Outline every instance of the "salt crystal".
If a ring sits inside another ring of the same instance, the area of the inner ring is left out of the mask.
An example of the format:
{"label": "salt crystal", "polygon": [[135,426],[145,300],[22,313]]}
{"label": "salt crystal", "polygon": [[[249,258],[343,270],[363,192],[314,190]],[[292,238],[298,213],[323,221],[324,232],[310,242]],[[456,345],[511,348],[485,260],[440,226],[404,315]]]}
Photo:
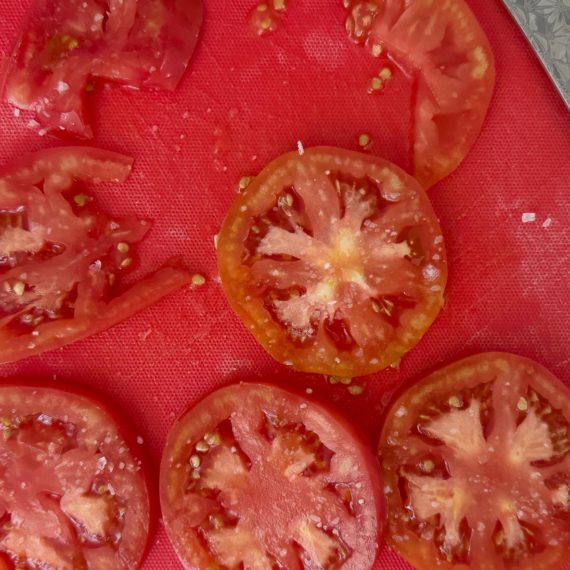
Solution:
{"label": "salt crystal", "polygon": [[552,220],[551,218],[547,218],[543,223],[542,225],[544,228],[548,228],[552,224]]}
{"label": "salt crystal", "polygon": [[303,156],[304,152],[304,147],[301,141],[299,140],[298,139],[297,144],[298,152],[300,156]]}
{"label": "salt crystal", "polygon": [[534,222],[536,219],[536,214],[533,212],[524,212],[521,217],[522,223],[527,223]]}

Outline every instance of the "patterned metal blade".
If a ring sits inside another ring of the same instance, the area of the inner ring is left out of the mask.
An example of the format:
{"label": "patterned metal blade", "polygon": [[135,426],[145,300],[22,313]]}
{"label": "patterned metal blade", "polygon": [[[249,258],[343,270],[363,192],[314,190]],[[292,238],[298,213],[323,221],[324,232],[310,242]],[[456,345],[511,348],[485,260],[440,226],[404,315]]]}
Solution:
{"label": "patterned metal blade", "polygon": [[569,109],[570,109],[570,0],[502,0],[521,28],[543,64]]}

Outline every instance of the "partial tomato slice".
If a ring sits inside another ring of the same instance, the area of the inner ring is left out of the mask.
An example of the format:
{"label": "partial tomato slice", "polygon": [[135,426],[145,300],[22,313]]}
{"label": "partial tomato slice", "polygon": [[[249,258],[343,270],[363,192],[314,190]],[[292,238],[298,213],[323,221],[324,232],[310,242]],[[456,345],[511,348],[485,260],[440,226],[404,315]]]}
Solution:
{"label": "partial tomato slice", "polygon": [[413,98],[413,125],[411,153],[415,177],[427,188],[431,186],[457,168],[468,153],[479,135],[491,98],[495,81],[494,59],[488,40],[475,17],[464,0],[450,0],[443,2],[427,0],[348,0],[344,3],[348,11],[346,25],[350,38],[359,43],[365,43],[376,57],[384,53],[399,64],[413,80],[415,92]]}
{"label": "partial tomato slice", "polygon": [[363,570],[371,568],[377,554],[382,512],[377,465],[367,446],[346,422],[329,409],[294,393],[267,385],[242,383],[216,391],[180,417],[169,434],[161,465],[160,495],[163,515],[168,534],[185,568],[196,570],[215,568],[258,570],[277,570],[330,569]]}
{"label": "partial tomato slice", "polygon": [[487,353],[473,356],[435,372],[406,391],[391,408],[383,430],[380,445],[389,518],[389,540],[394,548],[418,570],[446,569],[499,570],[557,570],[570,560],[570,391],[545,369],[533,361],[511,354]]}
{"label": "partial tomato slice", "polygon": [[415,180],[388,161],[340,149],[322,147],[285,155],[268,165],[234,202],[223,226],[218,243],[219,270],[225,290],[234,309],[259,341],[277,360],[301,370],[350,377],[374,372],[395,362],[419,341],[442,307],[447,274],[446,257],[440,226],[425,192]]}
{"label": "partial tomato slice", "polygon": [[118,2],[110,0],[36,0],[27,27],[23,32],[7,72],[5,98],[16,107],[34,112],[38,126],[43,132],[54,131],[91,139],[92,132],[84,107],[85,92],[93,87],[89,82],[93,79],[107,80],[133,88],[152,88],[172,90],[177,86],[186,69],[197,42],[202,20],[202,0],[122,0]]}
{"label": "partial tomato slice", "polygon": [[132,160],[122,155],[96,149],[72,147],[41,152],[30,156],[0,171],[0,362],[13,361],[65,345],[111,327],[190,282],[190,274],[179,268],[167,266],[125,290],[121,286],[121,276],[135,266],[134,244],[142,240],[150,228],[150,223],[132,218],[121,220],[112,219],[98,210],[84,183],[124,181],[130,172]]}
{"label": "partial tomato slice", "polygon": [[0,568],[12,569],[105,570],[133,570],[140,565],[148,543],[151,505],[147,488],[147,479],[133,437],[101,403],[89,397],[55,388],[8,385],[4,383],[0,387]]}

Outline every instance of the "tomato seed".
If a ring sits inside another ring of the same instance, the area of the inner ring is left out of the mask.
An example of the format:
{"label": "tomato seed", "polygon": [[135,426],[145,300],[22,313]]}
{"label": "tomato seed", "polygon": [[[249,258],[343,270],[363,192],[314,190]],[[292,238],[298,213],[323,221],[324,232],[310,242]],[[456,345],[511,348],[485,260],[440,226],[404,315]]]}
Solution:
{"label": "tomato seed", "polygon": [[196,444],[196,450],[203,453],[208,452],[210,448],[208,444],[204,441],[201,441]]}
{"label": "tomato seed", "polygon": [[274,9],[278,11],[282,11],[286,9],[286,4],[285,0],[273,0],[273,5]]}
{"label": "tomato seed", "polygon": [[130,249],[129,245],[128,244],[124,242],[119,242],[121,243],[117,244],[117,250],[121,253],[128,253]]}
{"label": "tomato seed", "polygon": [[527,398],[522,397],[519,400],[518,404],[517,402],[517,409],[520,411],[526,411],[528,408],[528,403],[526,399]]}
{"label": "tomato seed", "polygon": [[133,264],[133,259],[131,258],[125,258],[121,263],[121,267],[124,268],[126,268]]}
{"label": "tomato seed", "polygon": [[359,135],[358,139],[358,143],[361,148],[365,148],[368,147],[371,142],[371,138],[368,134],[364,133]]}
{"label": "tomato seed", "polygon": [[364,388],[362,386],[354,385],[349,385],[347,389],[350,394],[354,396],[358,396],[362,394],[364,392]]}
{"label": "tomato seed", "polygon": [[199,456],[197,455],[192,455],[190,458],[190,465],[195,469],[199,468],[201,464],[201,460]]}
{"label": "tomato seed", "polygon": [[13,291],[17,296],[21,296],[24,294],[25,290],[25,283],[22,281],[17,281],[12,287]]}
{"label": "tomato seed", "polygon": [[377,44],[374,44],[372,47],[372,55],[375,57],[379,57],[382,53],[382,49],[381,45]]}
{"label": "tomato seed", "polygon": [[199,274],[196,274],[192,276],[192,285],[197,286],[201,286],[205,284],[206,283],[206,279],[203,275]]}
{"label": "tomato seed", "polygon": [[244,190],[250,185],[252,178],[251,176],[244,176],[240,179],[239,184],[239,189],[243,191]]}
{"label": "tomato seed", "polygon": [[458,408],[462,407],[461,406],[461,402],[457,396],[453,396],[449,398],[448,403],[451,407]]}

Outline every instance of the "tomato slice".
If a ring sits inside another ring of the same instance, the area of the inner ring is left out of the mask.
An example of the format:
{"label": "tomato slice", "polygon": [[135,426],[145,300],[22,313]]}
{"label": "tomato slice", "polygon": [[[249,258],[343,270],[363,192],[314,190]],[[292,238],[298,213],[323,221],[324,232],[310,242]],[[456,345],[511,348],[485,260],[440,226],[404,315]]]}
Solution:
{"label": "tomato slice", "polygon": [[132,218],[121,220],[113,219],[98,211],[84,184],[91,182],[123,182],[130,172],[132,159],[118,154],[91,148],[65,147],[32,155],[0,171],[0,362],[14,361],[68,344],[106,329],[126,319],[190,282],[190,275],[180,267],[166,266],[125,290],[121,285],[121,277],[135,266],[134,245],[144,237],[150,228],[150,223]]}
{"label": "tomato slice", "polygon": [[233,203],[219,236],[218,249],[220,276],[232,306],[259,341],[277,360],[301,370],[350,377],[374,372],[393,363],[418,342],[442,307],[447,274],[445,251],[440,227],[426,194],[415,180],[386,160],[339,149],[322,147],[285,155],[270,164]]}
{"label": "tomato slice", "polygon": [[0,568],[38,568],[66,570],[132,570],[140,566],[148,541],[151,505],[148,493],[146,475],[131,435],[101,403],[89,397],[57,388],[9,385],[0,384]]}
{"label": "tomato slice", "polygon": [[376,57],[386,55],[398,64],[414,82],[413,110],[413,130],[411,138],[411,151],[414,175],[427,188],[431,186],[457,168],[471,149],[478,136],[488,109],[495,83],[494,57],[487,37],[464,0],[450,0],[442,3],[427,0],[345,0],[348,13],[346,25],[349,36],[358,43],[365,43]]}
{"label": "tomato slice", "polygon": [[391,408],[382,433],[380,445],[389,518],[389,541],[396,550],[418,569],[440,569],[556,570],[570,560],[570,391],[548,371],[533,361],[512,354],[486,353],[473,356],[435,372],[405,392]]}
{"label": "tomato slice", "polygon": [[208,568],[275,570],[282,567],[291,570],[336,568],[363,570],[371,568],[377,553],[382,514],[377,464],[368,447],[345,421],[334,412],[297,394],[267,385],[242,383],[224,388],[212,394],[180,417],[169,434],[161,465],[160,496],[165,525],[170,538],[185,568],[198,570]]}
{"label": "tomato slice", "polygon": [[5,98],[15,107],[33,112],[40,132],[65,133],[84,138],[92,138],[93,134],[84,106],[84,102],[87,92],[93,89],[92,80],[106,80],[132,88],[151,88],[173,90],[182,78],[196,45],[202,21],[202,4],[201,0],[50,0],[38,0],[19,41],[7,70]]}

